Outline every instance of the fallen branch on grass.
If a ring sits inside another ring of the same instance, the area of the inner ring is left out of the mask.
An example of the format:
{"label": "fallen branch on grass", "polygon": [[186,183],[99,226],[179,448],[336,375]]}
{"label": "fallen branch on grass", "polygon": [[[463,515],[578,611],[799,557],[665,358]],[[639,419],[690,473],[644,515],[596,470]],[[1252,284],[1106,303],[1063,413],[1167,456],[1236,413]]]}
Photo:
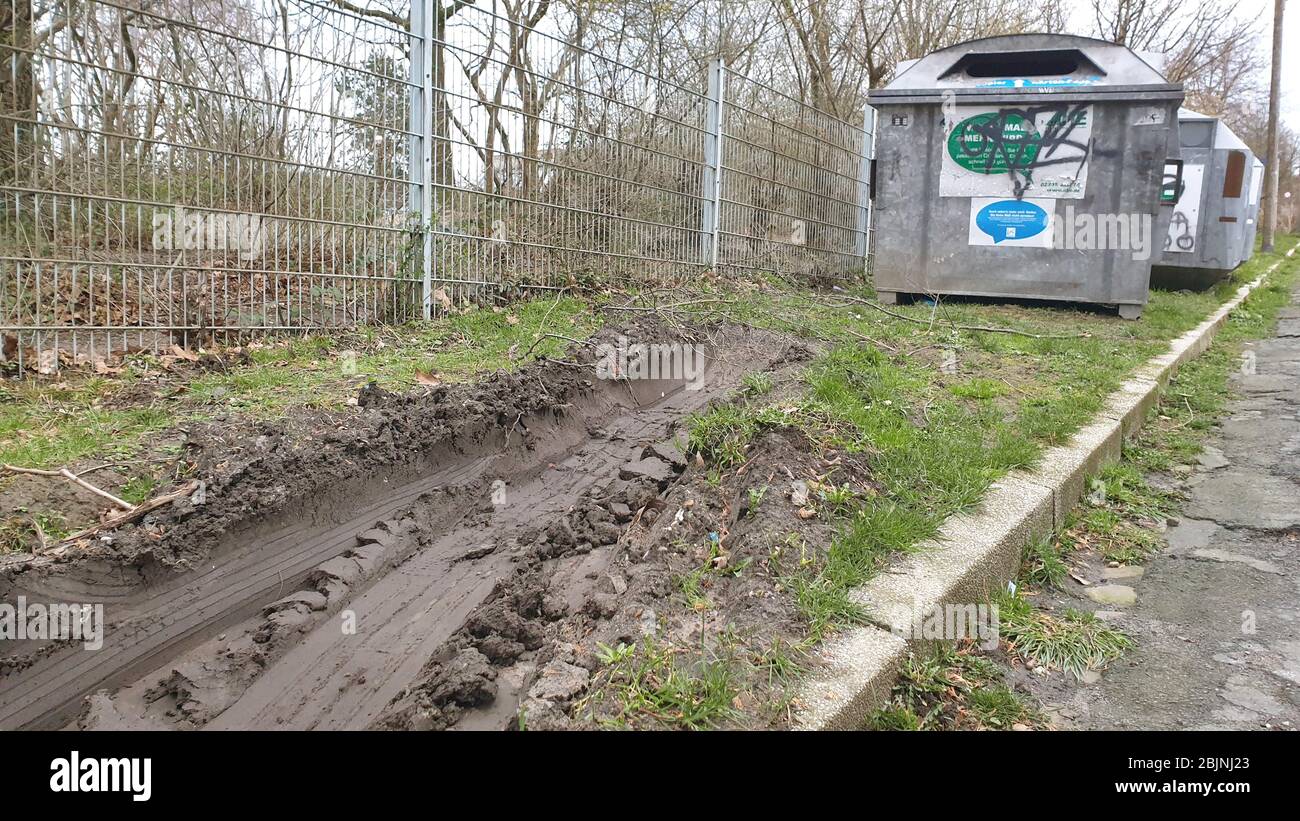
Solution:
{"label": "fallen branch on grass", "polygon": [[[1035,339],[1076,339],[1089,337],[1090,333],[1060,334],[1039,334],[1006,327],[958,324],[949,322],[950,326],[959,330],[977,332],[1010,334]],[[933,325],[933,316],[929,319],[921,319],[890,310],[879,303],[860,297],[844,294],[839,297],[851,304],[865,305],[894,318],[922,325]],[[829,307],[847,307],[842,303],[822,302]]]}
{"label": "fallen branch on grass", "polygon": [[[175,491],[152,498],[138,505],[132,505],[108,492],[85,481],[66,467],[56,470],[28,468],[4,464],[3,469],[8,473],[64,478],[108,500],[121,509],[121,511],[88,528],[58,540],[59,543],[67,543],[88,537],[132,522],[152,511],[178,499],[192,495],[199,488],[199,482],[193,481]],[[47,538],[37,521],[32,519],[43,548],[47,542]]]}
{"label": "fallen branch on grass", "polygon": [[51,477],[62,477],[107,500],[123,510],[131,510],[136,506],[86,481],[65,467],[55,471],[21,467],[5,464],[4,470],[10,473],[36,475]]}

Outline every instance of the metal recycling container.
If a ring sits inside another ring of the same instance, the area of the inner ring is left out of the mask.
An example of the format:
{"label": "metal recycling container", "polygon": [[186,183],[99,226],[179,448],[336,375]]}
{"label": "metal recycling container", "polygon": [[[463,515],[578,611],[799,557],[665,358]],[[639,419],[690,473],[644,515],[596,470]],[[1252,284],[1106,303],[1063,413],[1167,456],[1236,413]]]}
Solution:
{"label": "metal recycling container", "polygon": [[1181,189],[1163,245],[1163,253],[1152,270],[1152,286],[1170,289],[1203,289],[1226,277],[1253,253],[1254,225],[1259,205],[1257,183],[1262,183],[1262,164],[1256,174],[1254,153],[1219,119],[1182,108],[1179,112],[1179,135],[1182,165]]}
{"label": "metal recycling container", "polygon": [[1170,209],[1160,205],[1168,158],[1177,153],[1177,110],[1184,97],[1181,86],[1167,82],[1157,67],[1163,61],[1105,41],[1070,35],[1025,34],[985,38],[951,46],[901,66],[891,84],[868,93],[878,121],[873,182],[875,233],[874,284],[881,301],[894,302],[900,294],[955,294],[1116,304],[1124,317],[1137,318],[1146,302],[1152,257],[1158,257]]}

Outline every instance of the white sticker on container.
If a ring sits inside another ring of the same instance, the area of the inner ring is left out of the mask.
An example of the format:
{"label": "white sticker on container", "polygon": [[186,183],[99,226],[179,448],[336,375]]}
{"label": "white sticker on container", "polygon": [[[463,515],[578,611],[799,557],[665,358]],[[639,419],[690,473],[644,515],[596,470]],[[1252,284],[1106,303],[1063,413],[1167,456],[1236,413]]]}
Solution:
{"label": "white sticker on container", "polygon": [[1204,165],[1185,164],[1183,170],[1182,182],[1183,187],[1173,212],[1164,246],[1165,252],[1190,253],[1195,250],[1204,170]]}

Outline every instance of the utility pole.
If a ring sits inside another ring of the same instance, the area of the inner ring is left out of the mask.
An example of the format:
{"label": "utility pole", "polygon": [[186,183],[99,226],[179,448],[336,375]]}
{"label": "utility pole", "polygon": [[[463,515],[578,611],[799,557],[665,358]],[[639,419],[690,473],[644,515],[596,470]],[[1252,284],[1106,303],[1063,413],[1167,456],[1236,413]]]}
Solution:
{"label": "utility pole", "polygon": [[1271,252],[1274,248],[1274,235],[1277,223],[1279,175],[1279,99],[1280,95],[1284,0],[1275,0],[1268,121],[1267,154],[1263,197],[1264,215],[1262,246],[1263,252]]}

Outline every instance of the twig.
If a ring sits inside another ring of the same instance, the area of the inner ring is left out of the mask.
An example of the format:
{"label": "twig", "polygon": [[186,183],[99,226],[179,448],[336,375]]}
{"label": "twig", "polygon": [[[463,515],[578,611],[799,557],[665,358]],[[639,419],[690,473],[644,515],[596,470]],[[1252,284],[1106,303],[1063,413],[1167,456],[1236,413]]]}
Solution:
{"label": "twig", "polygon": [[137,464],[156,464],[166,462],[177,461],[177,457],[173,456],[166,456],[158,458],[151,458],[107,463],[94,466],[77,471],[76,474],[79,477],[95,472],[109,468],[124,467]]}
{"label": "twig", "polygon": [[[1010,334],[1035,339],[1074,339],[1089,337],[1089,333],[1063,334],[1038,334],[1011,328],[977,325],[967,325],[951,323],[952,327],[959,330],[978,332]],[[913,323],[932,326],[934,318],[933,311],[929,320],[915,318],[888,309],[884,306],[867,299],[845,294],[840,297],[852,303],[865,305],[892,317]],[[844,307],[831,303],[820,303],[836,307]]]}
{"label": "twig", "polygon": [[552,333],[543,333],[537,337],[520,358],[521,360],[526,359],[543,339],[550,338],[562,339],[577,345],[586,345],[595,347],[593,342],[580,340],[564,335]]}
{"label": "twig", "polygon": [[128,511],[112,516],[98,524],[66,537],[59,541],[66,543],[95,535],[106,530],[111,530],[139,519],[149,512],[176,500],[191,495],[199,486],[198,481],[192,481],[185,486],[169,493],[148,500]]}
{"label": "twig", "polygon": [[899,348],[890,345],[880,340],[875,339],[870,336],[856,331],[850,328],[844,329],[852,336],[862,341],[887,350],[894,354],[898,354]]}
{"label": "twig", "polygon": [[538,326],[540,331],[545,331],[550,317],[569,288],[565,287],[560,289],[556,296],[555,300],[547,310]]}
{"label": "twig", "polygon": [[672,303],[664,305],[652,304],[648,306],[642,305],[613,305],[607,306],[612,310],[617,310],[651,312],[671,312],[677,309],[697,305],[716,304],[735,305],[736,300],[728,298],[706,298]]}
{"label": "twig", "polygon": [[65,467],[55,471],[21,467],[5,464],[4,468],[6,472],[54,477],[62,477],[111,502],[117,507],[128,511],[134,509],[133,505],[106,491],[84,480]]}
{"label": "twig", "polygon": [[547,357],[539,357],[538,361],[559,365],[578,368],[590,368],[595,369],[597,365],[590,363],[582,363],[555,359]]}

